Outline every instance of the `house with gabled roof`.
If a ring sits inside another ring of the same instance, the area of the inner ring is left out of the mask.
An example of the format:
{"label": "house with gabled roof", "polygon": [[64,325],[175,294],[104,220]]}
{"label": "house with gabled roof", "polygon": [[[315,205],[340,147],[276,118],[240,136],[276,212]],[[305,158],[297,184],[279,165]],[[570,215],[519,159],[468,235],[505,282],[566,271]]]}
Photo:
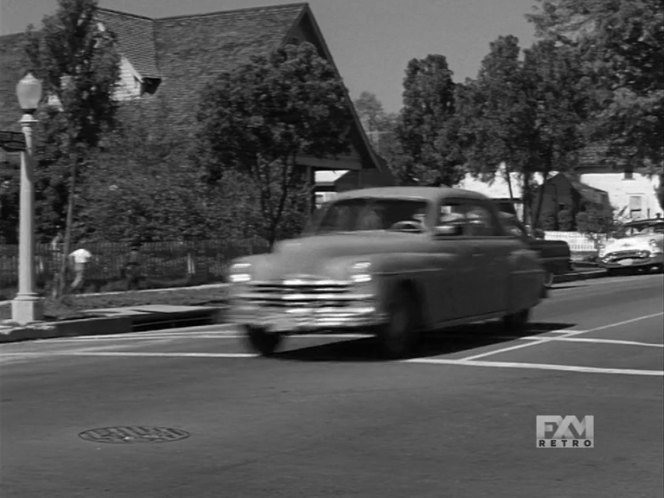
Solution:
{"label": "house with gabled roof", "polygon": [[[249,60],[252,55],[266,54],[286,43],[311,42],[318,50],[319,54],[336,68],[331,54],[310,8],[306,2],[173,17],[153,18],[107,9],[98,8],[98,21],[102,29],[107,29],[115,33],[121,58],[120,79],[115,97],[128,105],[137,100],[168,109],[169,124],[182,132],[183,140],[192,130],[191,124],[195,122],[199,94],[205,85],[219,74]],[[0,36],[0,63],[2,70],[0,80],[0,131],[18,131],[18,121],[21,113],[15,98],[15,85],[25,71],[21,61],[23,34]],[[304,166],[320,170],[384,170],[364,132],[349,97],[348,105],[353,117],[349,125],[350,153],[332,158],[299,157],[299,162]]]}

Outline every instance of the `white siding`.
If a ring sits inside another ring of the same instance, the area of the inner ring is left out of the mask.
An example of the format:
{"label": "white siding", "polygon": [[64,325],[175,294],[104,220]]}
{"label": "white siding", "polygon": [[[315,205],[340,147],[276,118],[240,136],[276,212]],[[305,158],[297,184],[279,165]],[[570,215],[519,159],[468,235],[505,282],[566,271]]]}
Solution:
{"label": "white siding", "polygon": [[122,55],[120,65],[120,75],[118,85],[115,92],[115,99],[122,101],[141,97],[141,83],[139,79],[139,75],[128,60]]}
{"label": "white siding", "polygon": [[[505,164],[501,163],[493,180],[489,181],[484,181],[474,177],[467,172],[463,178],[456,187],[481,193],[491,198],[498,199],[506,199],[510,198],[510,187],[507,181],[505,173]],[[519,174],[511,171],[510,176],[510,182],[514,199],[521,199],[522,195],[522,182]],[[542,185],[542,174],[536,173],[532,180],[538,185]],[[558,172],[550,172],[548,176],[550,178]]]}
{"label": "white siding", "polygon": [[[655,175],[651,179],[639,173],[633,173],[633,179],[625,179],[623,173],[587,173],[580,175],[581,182],[596,188],[606,191],[609,195],[609,199],[617,214],[624,218],[654,218],[658,213],[662,214],[663,210],[658,201],[655,190],[659,185],[659,177]],[[641,211],[640,216],[636,213],[630,214],[630,197],[634,206],[640,203]]]}

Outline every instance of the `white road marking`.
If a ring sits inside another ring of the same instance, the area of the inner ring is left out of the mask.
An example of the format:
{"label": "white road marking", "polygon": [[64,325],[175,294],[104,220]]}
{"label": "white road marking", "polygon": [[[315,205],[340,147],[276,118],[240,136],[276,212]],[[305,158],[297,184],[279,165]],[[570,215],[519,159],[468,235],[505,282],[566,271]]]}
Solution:
{"label": "white road marking", "polygon": [[[533,338],[533,342],[498,349],[475,355],[473,355],[460,359],[463,361],[470,361],[511,351],[539,345],[550,342],[561,340],[561,337],[555,336],[542,337],[538,339],[534,336],[527,336]],[[580,331],[570,329],[566,329],[558,331],[562,338],[603,330],[659,316],[664,315],[664,311],[652,314],[646,315],[627,320]]]}
{"label": "white road marking", "polygon": [[664,312],[660,312],[652,314],[642,316],[636,318],[614,323],[606,325],[593,328],[585,332],[592,332],[602,330],[619,326],[655,317],[664,315]]}
{"label": "white road marking", "polygon": [[[657,376],[664,377],[664,371],[593,367],[566,365],[510,362],[476,361],[434,358],[415,358],[398,361],[402,363],[408,363],[442,365],[486,367],[493,368],[509,368],[542,370],[587,373],[612,374],[642,376]],[[248,353],[181,353],[121,352],[108,351],[104,352],[80,351],[74,352],[24,353],[10,353],[1,355],[8,359],[14,359],[61,356],[112,357],[145,357],[168,358],[254,358],[259,355]]]}
{"label": "white road marking", "polygon": [[587,373],[616,374],[646,376],[659,376],[664,377],[664,371],[654,370],[621,369],[617,368],[605,368],[565,365],[511,362],[477,361],[430,358],[415,358],[413,359],[401,360],[401,362],[411,363],[449,365],[470,366],[497,368],[512,368],[561,371]]}
{"label": "white road marking", "polygon": [[198,357],[203,358],[253,358],[260,355],[252,353],[206,353],[184,352],[131,352],[109,351],[72,351],[54,352],[52,351],[47,353],[33,353],[29,352],[19,353],[3,353],[0,357],[15,358],[66,356],[83,356],[124,357],[190,357],[194,358]]}
{"label": "white road marking", "polygon": [[[629,345],[647,347],[664,348],[664,344],[650,343],[641,342],[637,341],[617,340],[608,339],[588,338],[566,337],[560,337],[552,339],[553,342],[580,342],[604,344]],[[522,339],[541,341],[542,339],[535,337],[525,337]]]}
{"label": "white road marking", "polygon": [[586,330],[566,329],[562,329],[558,330],[553,330],[548,332],[548,333],[553,334],[569,334],[570,332],[579,333],[583,333],[587,332]]}
{"label": "white road marking", "polygon": [[[481,358],[514,350],[530,347],[541,344],[558,340],[560,336],[549,336],[543,337],[531,336],[527,336],[529,339],[532,338],[532,342],[498,349],[479,354],[466,357],[460,360],[466,361],[475,360]],[[564,337],[585,333],[585,331],[564,330]]]}

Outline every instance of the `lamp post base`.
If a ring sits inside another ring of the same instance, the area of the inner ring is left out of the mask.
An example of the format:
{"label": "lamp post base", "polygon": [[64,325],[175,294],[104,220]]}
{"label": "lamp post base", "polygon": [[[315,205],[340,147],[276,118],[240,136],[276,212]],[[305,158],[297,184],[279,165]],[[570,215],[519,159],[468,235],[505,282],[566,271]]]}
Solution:
{"label": "lamp post base", "polygon": [[18,324],[23,325],[39,321],[43,319],[43,299],[36,295],[17,295],[15,299],[12,302],[12,320]]}

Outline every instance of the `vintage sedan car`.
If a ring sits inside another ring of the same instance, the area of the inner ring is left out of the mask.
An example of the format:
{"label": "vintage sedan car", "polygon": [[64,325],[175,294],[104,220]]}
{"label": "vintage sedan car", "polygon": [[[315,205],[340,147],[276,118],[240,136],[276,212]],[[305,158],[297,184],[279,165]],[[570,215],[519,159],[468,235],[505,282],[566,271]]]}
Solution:
{"label": "vintage sedan car", "polygon": [[664,265],[664,219],[652,219],[640,220],[627,223],[603,244],[600,247],[598,254],[598,264],[612,272],[629,269],[662,269]]}
{"label": "vintage sedan car", "polygon": [[238,258],[229,268],[231,321],[244,327],[251,346],[263,355],[273,354],[284,335],[321,331],[369,331],[377,336],[385,355],[399,358],[412,352],[421,331],[501,317],[508,328],[525,328],[531,310],[543,297],[544,271],[535,252],[522,240],[506,231],[491,200],[478,193],[450,188],[420,187],[386,187],[359,190],[341,194],[317,212],[302,237],[277,243],[271,253]]}

